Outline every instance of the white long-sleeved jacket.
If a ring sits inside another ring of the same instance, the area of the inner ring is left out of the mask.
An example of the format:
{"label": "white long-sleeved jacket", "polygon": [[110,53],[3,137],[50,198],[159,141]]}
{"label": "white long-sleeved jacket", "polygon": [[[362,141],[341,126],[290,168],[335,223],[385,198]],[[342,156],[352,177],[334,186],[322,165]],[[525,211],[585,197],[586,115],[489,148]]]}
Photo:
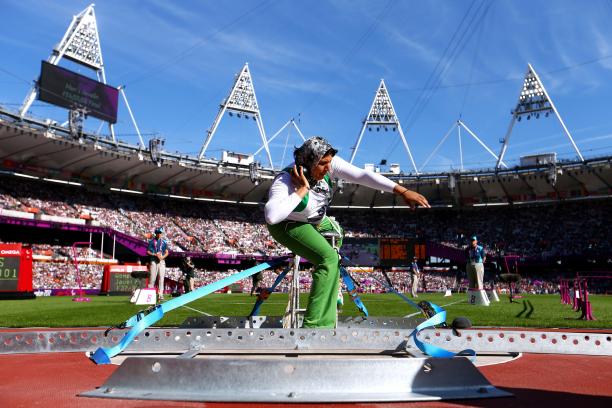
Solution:
{"label": "white long-sleeved jacket", "polygon": [[[269,191],[268,201],[265,206],[265,218],[267,223],[272,225],[287,220],[306,222],[317,224],[324,217],[331,200],[332,188],[325,180],[320,180],[316,185],[312,186],[304,200],[297,194],[289,172],[284,171],[276,177]],[[332,180],[339,179],[391,193],[397,184],[379,174],[359,168],[347,162],[338,156],[334,156],[332,160],[329,175]],[[289,167],[293,168],[293,164]]]}

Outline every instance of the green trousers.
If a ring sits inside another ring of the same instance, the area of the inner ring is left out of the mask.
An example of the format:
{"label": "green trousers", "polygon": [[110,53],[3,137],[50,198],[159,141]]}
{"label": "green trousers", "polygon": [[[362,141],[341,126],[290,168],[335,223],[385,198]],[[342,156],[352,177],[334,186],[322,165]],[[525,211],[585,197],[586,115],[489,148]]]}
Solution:
{"label": "green trousers", "polygon": [[[321,234],[330,231],[335,231],[342,235],[342,231],[336,222],[326,216],[318,226],[302,222],[286,221],[273,225],[268,225],[268,230],[274,239],[291,250],[295,254],[307,259],[315,266],[312,275],[312,285],[307,307],[304,318],[303,327],[310,328],[334,328],[336,323],[336,313],[339,283],[339,258],[336,251]],[[341,247],[342,239],[341,237],[335,241],[337,247]]]}

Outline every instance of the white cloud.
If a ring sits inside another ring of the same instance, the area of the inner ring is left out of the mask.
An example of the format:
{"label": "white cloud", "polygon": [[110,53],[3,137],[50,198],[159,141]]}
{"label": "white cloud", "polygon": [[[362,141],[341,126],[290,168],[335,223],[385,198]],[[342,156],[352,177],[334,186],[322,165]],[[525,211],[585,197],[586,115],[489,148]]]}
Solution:
{"label": "white cloud", "polygon": [[426,63],[433,63],[438,61],[439,57],[436,51],[432,48],[425,45],[423,41],[416,40],[404,34],[397,28],[386,26],[384,31],[389,35],[391,39],[398,43],[400,46],[405,48],[400,50],[403,54],[405,52],[412,53],[411,57],[416,57]]}
{"label": "white cloud", "polygon": [[[603,57],[612,55],[612,44],[610,41],[609,36],[604,35],[596,26],[592,26],[591,31],[595,39],[595,44],[597,48],[600,57]],[[599,61],[599,65],[604,68],[608,70],[612,70],[612,58],[607,58]]]}

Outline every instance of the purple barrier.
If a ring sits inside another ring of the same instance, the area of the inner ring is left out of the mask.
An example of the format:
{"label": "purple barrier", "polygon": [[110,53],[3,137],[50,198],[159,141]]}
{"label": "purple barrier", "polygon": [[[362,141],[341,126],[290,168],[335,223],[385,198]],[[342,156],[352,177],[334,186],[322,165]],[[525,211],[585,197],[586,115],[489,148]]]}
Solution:
{"label": "purple barrier", "polygon": [[453,262],[464,263],[466,259],[466,256],[464,251],[460,249],[445,245],[433,242],[428,241],[426,244],[426,249],[428,256],[431,256],[441,258],[448,259]]}
{"label": "purple barrier", "polygon": [[[79,288],[74,288],[52,289],[38,288],[34,290],[34,295],[38,297],[53,296],[75,296],[79,294]],[[97,295],[100,293],[100,289],[82,289],[82,293],[86,295]]]}

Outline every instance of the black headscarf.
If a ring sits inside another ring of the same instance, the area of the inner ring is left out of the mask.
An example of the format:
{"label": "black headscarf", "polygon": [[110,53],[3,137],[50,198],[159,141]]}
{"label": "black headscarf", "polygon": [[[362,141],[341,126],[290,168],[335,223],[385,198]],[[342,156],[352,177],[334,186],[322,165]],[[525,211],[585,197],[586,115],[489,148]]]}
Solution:
{"label": "black headscarf", "polygon": [[337,152],[328,141],[321,137],[312,137],[308,139],[298,148],[294,149],[294,157],[296,166],[302,166],[306,177],[312,184],[313,180],[311,175],[312,169],[325,155],[330,154],[334,157]]}

